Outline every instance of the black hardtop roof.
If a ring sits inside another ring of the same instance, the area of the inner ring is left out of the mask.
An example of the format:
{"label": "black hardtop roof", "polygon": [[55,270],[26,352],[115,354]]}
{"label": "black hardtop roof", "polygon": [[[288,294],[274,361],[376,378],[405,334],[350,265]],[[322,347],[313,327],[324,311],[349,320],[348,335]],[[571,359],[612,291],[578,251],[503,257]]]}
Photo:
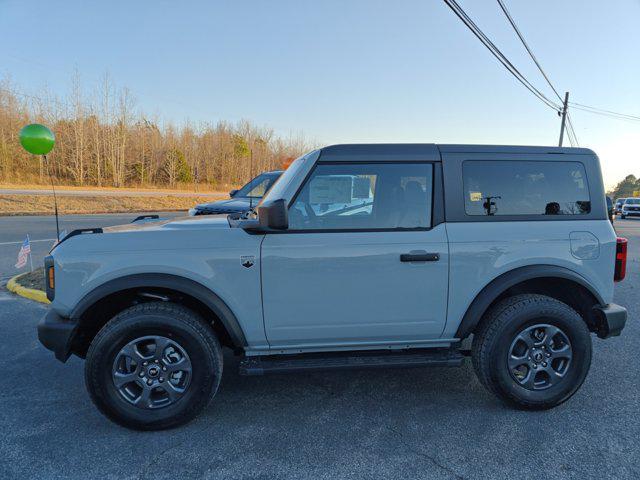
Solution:
{"label": "black hardtop roof", "polygon": [[570,154],[595,155],[592,150],[585,148],[541,146],[521,146],[487,145],[441,144],[413,144],[409,143],[387,144],[338,144],[321,148],[320,160],[327,161],[338,161],[353,160],[386,161],[402,160],[407,161],[416,160],[440,160],[440,153],[504,153],[523,154],[527,153],[542,154]]}

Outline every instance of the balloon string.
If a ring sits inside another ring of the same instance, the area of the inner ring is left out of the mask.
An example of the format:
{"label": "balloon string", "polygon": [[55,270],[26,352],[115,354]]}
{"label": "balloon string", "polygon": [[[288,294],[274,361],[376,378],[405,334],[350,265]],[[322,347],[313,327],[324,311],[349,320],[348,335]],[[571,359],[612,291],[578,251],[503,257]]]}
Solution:
{"label": "balloon string", "polygon": [[47,169],[48,175],[50,179],[53,194],[54,202],[54,206],[56,225],[56,235],[57,241],[60,241],[59,221],[58,216],[58,210],[56,193],[53,178],[48,160],[46,154],[43,156]]}

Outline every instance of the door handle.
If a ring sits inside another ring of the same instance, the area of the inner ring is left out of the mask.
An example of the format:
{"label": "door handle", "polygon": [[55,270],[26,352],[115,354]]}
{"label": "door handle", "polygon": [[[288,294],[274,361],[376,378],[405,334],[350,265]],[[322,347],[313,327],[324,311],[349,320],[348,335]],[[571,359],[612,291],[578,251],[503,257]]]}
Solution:
{"label": "door handle", "polygon": [[440,255],[437,253],[428,253],[425,252],[421,253],[406,253],[400,255],[400,262],[431,262],[440,260]]}

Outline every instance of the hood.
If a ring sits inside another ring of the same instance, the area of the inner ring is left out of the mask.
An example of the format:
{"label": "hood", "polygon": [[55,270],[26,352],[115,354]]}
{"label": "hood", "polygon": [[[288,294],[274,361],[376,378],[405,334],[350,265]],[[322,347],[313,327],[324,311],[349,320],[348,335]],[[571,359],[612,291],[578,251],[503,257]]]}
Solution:
{"label": "hood", "polygon": [[127,224],[103,228],[103,233],[113,233],[143,231],[186,230],[197,230],[217,228],[230,228],[229,222],[226,215],[210,215],[206,216],[190,216],[178,217],[167,220],[143,221]]}
{"label": "hood", "polygon": [[[195,207],[197,210],[228,212],[243,212],[248,210],[250,206],[250,199],[246,197],[241,197],[237,198],[232,198],[225,200],[200,204]],[[257,205],[261,199],[253,199],[253,206]]]}
{"label": "hood", "polygon": [[140,221],[129,224],[103,228],[80,230],[72,232],[53,248],[52,252],[58,259],[74,257],[81,258],[83,262],[91,263],[90,256],[94,251],[102,255],[113,254],[118,258],[114,261],[126,263],[130,255],[137,255],[155,251],[195,251],[201,249],[222,248],[239,243],[237,239],[246,237],[246,233],[238,228],[232,228],[226,215],[205,215],[194,217],[180,217],[170,220]]}

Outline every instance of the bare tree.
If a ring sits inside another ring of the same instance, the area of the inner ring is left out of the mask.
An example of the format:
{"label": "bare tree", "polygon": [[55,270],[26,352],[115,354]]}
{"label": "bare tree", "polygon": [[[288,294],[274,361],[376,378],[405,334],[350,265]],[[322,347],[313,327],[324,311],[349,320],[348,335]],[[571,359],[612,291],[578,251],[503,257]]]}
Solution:
{"label": "bare tree", "polygon": [[117,89],[108,74],[104,75],[97,89],[88,95],[82,88],[80,76],[77,72],[72,78],[70,92],[67,98],[59,99],[45,91],[36,96],[18,94],[19,90],[6,78],[0,80],[0,181],[18,183],[43,183],[47,181],[41,160],[26,154],[19,145],[18,132],[23,125],[35,121],[49,124],[56,134],[56,147],[50,156],[59,182],[65,184],[124,187],[137,185],[164,186],[199,189],[198,184],[205,185],[201,190],[223,188],[244,182],[257,173],[281,167],[284,161],[309,149],[311,145],[301,136],[278,137],[270,128],[256,126],[247,120],[233,124],[226,122],[194,124],[188,121],[176,126],[170,123],[161,124],[157,118],[149,118],[137,110],[131,93],[125,88]]}

